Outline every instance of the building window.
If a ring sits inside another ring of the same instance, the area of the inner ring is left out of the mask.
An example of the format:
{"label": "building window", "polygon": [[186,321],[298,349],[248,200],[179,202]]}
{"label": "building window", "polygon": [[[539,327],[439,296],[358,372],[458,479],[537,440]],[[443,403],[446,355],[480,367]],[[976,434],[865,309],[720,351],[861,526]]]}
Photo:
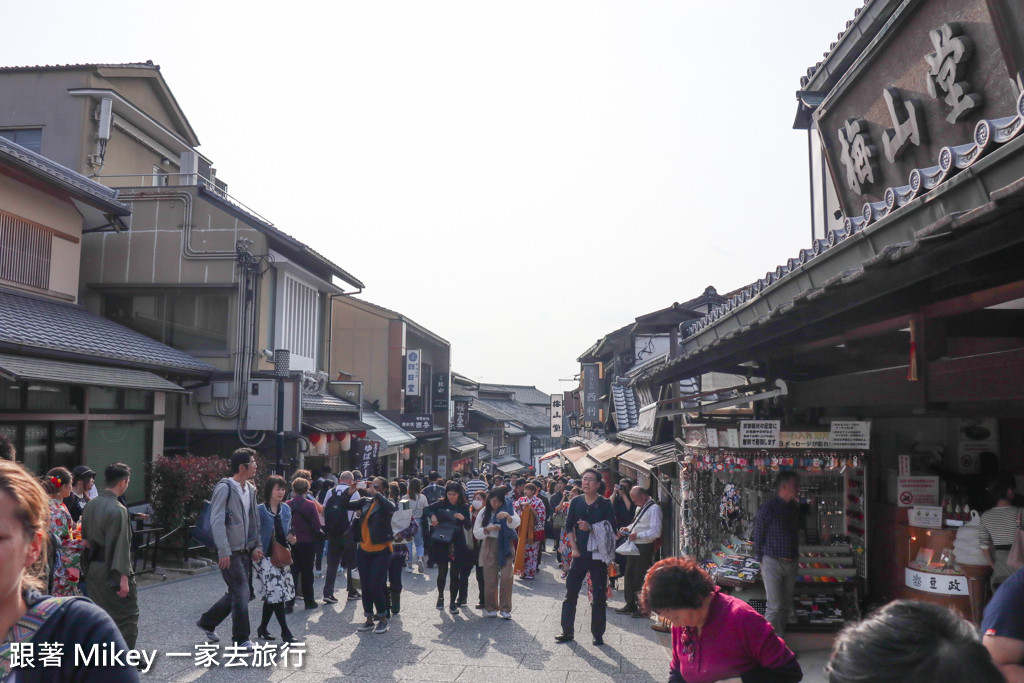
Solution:
{"label": "building window", "polygon": [[18,461],[23,463],[27,470],[41,476],[51,469],[60,466],[72,469],[81,463],[81,431],[82,423],[78,422],[14,422],[0,423],[0,432],[8,436],[15,447]]}
{"label": "building window", "polygon": [[0,136],[25,148],[38,154],[41,154],[41,150],[42,128],[20,128],[18,129],[6,129],[0,130]]}
{"label": "building window", "polygon": [[175,291],[177,292],[134,294],[109,294],[104,297],[104,313],[107,318],[177,349],[192,352],[221,352],[228,351],[229,295],[225,292],[195,291]]}
{"label": "building window", "polygon": [[[283,298],[281,310],[282,333],[281,338],[282,348],[288,349],[293,358],[297,356],[306,359],[311,359],[315,366],[317,334],[319,323],[318,291],[285,274]],[[293,369],[308,369],[303,367],[293,366]]]}
{"label": "building window", "polygon": [[86,441],[87,465],[101,476],[106,467],[118,461],[129,466],[131,470],[131,480],[125,496],[130,505],[144,500],[148,491],[146,466],[151,460],[153,423],[148,421],[91,421],[89,425]]}
{"label": "building window", "polygon": [[0,252],[0,280],[45,290],[49,289],[52,246],[52,232],[46,228],[4,211],[0,211],[0,242],[4,247]]}

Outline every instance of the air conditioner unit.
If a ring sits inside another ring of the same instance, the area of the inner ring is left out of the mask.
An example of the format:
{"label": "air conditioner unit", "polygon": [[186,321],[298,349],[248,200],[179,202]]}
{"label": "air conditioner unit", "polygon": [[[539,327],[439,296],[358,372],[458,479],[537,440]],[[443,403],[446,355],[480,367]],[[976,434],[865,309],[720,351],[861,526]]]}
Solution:
{"label": "air conditioner unit", "polygon": [[[255,378],[249,380],[247,389],[248,399],[245,421],[245,429],[249,431],[266,431],[277,432],[277,379],[259,379]],[[301,393],[301,378],[290,377],[284,381],[284,432],[289,435],[295,435],[301,431],[302,416]]]}

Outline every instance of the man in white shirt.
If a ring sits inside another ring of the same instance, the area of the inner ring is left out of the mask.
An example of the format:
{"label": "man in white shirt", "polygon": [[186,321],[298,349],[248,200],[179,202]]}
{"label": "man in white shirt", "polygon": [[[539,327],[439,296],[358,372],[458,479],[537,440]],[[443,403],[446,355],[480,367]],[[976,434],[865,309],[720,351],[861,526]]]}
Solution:
{"label": "man in white shirt", "polygon": [[640,554],[627,556],[624,575],[625,583],[624,588],[625,606],[614,611],[621,614],[629,614],[634,617],[641,618],[645,616],[639,610],[637,599],[647,572],[653,564],[654,543],[662,534],[662,512],[660,506],[648,495],[646,489],[635,485],[630,492],[630,498],[636,506],[634,519],[630,526],[620,529],[620,537],[626,537],[635,543]]}

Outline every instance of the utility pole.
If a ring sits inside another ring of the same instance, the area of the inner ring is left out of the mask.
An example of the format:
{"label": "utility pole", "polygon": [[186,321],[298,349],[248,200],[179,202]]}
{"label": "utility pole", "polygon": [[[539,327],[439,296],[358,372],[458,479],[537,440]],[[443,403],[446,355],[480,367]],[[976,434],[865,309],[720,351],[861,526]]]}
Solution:
{"label": "utility pole", "polygon": [[277,397],[277,415],[276,420],[277,434],[275,474],[284,476],[285,427],[284,420],[284,400],[285,396],[284,381],[288,375],[290,367],[290,351],[286,349],[274,349],[274,371],[276,379]]}

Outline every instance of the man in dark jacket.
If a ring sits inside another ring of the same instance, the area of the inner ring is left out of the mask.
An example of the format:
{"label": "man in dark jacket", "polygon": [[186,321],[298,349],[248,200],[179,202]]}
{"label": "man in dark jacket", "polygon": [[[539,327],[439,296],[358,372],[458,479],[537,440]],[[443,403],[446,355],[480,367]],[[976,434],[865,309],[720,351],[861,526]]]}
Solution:
{"label": "man in dark jacket", "polygon": [[[389,627],[387,616],[388,605],[385,589],[392,552],[392,541],[394,536],[391,526],[391,519],[397,507],[385,496],[387,481],[381,477],[377,477],[358,500],[349,501],[346,505],[348,509],[360,511],[359,526],[359,545],[356,552],[356,561],[362,586],[362,598],[365,621],[358,631],[372,631],[377,634],[387,633]],[[377,625],[374,625],[374,610],[376,610]]]}

